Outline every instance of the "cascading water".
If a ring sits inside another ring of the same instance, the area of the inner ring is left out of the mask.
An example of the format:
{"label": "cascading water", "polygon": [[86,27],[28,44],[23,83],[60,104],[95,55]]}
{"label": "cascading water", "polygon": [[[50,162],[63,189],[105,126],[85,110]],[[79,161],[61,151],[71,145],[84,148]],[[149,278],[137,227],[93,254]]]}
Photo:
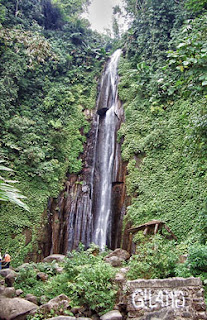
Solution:
{"label": "cascading water", "polygon": [[100,117],[98,132],[98,140],[96,152],[96,163],[95,170],[97,178],[96,177],[95,193],[96,199],[94,199],[96,203],[93,214],[94,214],[95,218],[93,237],[93,242],[103,249],[106,245],[110,247],[111,243],[112,213],[111,207],[112,201],[112,185],[115,165],[116,143],[116,136],[118,120],[117,113],[119,101],[118,100],[117,84],[118,80],[117,67],[119,58],[121,54],[121,50],[119,48],[112,56],[103,75],[101,85],[98,101],[98,113]]}
{"label": "cascading water", "polygon": [[61,253],[65,254],[73,249],[77,249],[81,242],[87,249],[93,241],[103,249],[106,245],[109,249],[114,249],[121,246],[122,219],[125,213],[125,182],[126,164],[121,161],[121,147],[116,138],[116,134],[124,118],[122,105],[118,97],[117,87],[118,79],[117,66],[122,51],[119,48],[111,57],[104,71],[101,81],[98,99],[97,100],[97,113],[90,114],[89,118],[91,120],[91,129],[87,135],[87,140],[82,157],[83,165],[82,171],[78,174],[72,174],[68,175],[64,190],[59,194],[57,199],[49,199],[47,214],[49,223],[46,227],[45,237],[39,244],[41,251],[44,252],[44,256],[54,253]]}

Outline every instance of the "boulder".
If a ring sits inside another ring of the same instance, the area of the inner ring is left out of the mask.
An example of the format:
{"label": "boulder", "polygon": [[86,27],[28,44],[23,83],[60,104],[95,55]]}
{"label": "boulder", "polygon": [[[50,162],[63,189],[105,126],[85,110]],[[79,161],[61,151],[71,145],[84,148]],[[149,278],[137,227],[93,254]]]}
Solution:
{"label": "boulder", "polygon": [[29,263],[25,263],[21,265],[16,268],[15,267],[15,271],[19,272],[21,269],[24,269],[29,267],[31,265]]}
{"label": "boulder", "polygon": [[0,295],[3,295],[5,288],[4,284],[3,286],[2,284],[0,287]]}
{"label": "boulder", "polygon": [[14,287],[6,287],[2,293],[2,295],[6,297],[11,298],[15,297],[16,293],[16,291]]}
{"label": "boulder", "polygon": [[7,276],[9,276],[7,275],[15,271],[11,270],[13,269],[6,268],[8,269],[1,269],[0,271],[0,275],[5,278]]}
{"label": "boulder", "polygon": [[105,257],[104,260],[110,264],[114,267],[120,267],[122,264],[122,262],[128,260],[130,258],[130,254],[125,250],[118,248],[112,252]]}
{"label": "boulder", "polygon": [[65,295],[63,294],[60,295],[52,299],[46,303],[44,304],[39,308],[39,312],[43,314],[51,313],[49,312],[52,310],[57,311],[66,310],[69,306],[70,299]]}
{"label": "boulder", "polygon": [[123,283],[126,279],[125,275],[122,273],[120,272],[115,275],[115,280],[114,278],[115,282],[119,283]]}
{"label": "boulder", "polygon": [[37,297],[31,294],[27,294],[25,297],[26,300],[31,302],[37,305],[38,305],[38,301]]}
{"label": "boulder", "polygon": [[129,259],[130,258],[130,254],[125,250],[118,248],[116,249],[105,257],[105,258],[109,258],[113,256],[117,256],[120,260],[125,261]]}
{"label": "boulder", "polygon": [[117,310],[114,310],[110,311],[100,317],[101,320],[122,320],[122,316],[120,312]]}
{"label": "boulder", "polygon": [[49,256],[48,256],[43,259],[43,262],[49,262],[49,263],[55,260],[55,261],[60,262],[64,260],[65,259],[65,255],[59,254],[53,254]]}
{"label": "boulder", "polygon": [[111,266],[116,267],[121,267],[122,265],[123,259],[122,261],[119,257],[115,256],[110,256],[112,257],[106,257],[104,258],[105,262],[109,263]]}
{"label": "boulder", "polygon": [[126,267],[122,268],[118,271],[123,274],[127,274],[127,273],[130,269],[130,267]]}
{"label": "boulder", "polygon": [[0,296],[0,318],[2,319],[9,320],[16,319],[18,316],[18,319],[24,320],[30,312],[36,310],[37,308],[38,307],[34,304],[28,301],[21,298],[13,298],[13,299]]}
{"label": "boulder", "polygon": [[21,289],[17,289],[16,292],[16,296],[19,296],[23,294],[23,290]]}
{"label": "boulder", "polygon": [[13,271],[11,271],[5,278],[5,283],[6,283],[8,287],[12,287],[14,283],[17,276],[17,273]]}
{"label": "boulder", "polygon": [[37,280],[40,280],[44,282],[48,280],[48,275],[46,273],[42,272],[38,272],[36,278],[37,276]]}
{"label": "boulder", "polygon": [[76,320],[76,318],[75,317],[67,316],[59,316],[55,317],[46,319],[47,320]]}
{"label": "boulder", "polygon": [[5,285],[5,280],[3,279],[1,280],[0,281],[0,286],[1,286]]}

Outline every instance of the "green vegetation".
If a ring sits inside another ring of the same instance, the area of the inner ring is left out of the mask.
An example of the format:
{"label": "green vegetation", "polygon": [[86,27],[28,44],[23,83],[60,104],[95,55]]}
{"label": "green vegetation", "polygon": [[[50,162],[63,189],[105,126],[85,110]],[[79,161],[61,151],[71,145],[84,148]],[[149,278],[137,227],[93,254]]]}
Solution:
{"label": "green vegetation", "polygon": [[[70,299],[70,307],[85,306],[90,310],[100,315],[112,309],[114,305],[118,287],[114,284],[113,280],[116,270],[108,264],[104,262],[103,258],[106,253],[94,256],[91,248],[86,251],[80,246],[80,252],[71,252],[62,264],[63,268],[64,268],[63,273],[57,273],[57,263],[46,263],[30,264],[21,269],[15,282],[15,287],[20,288],[24,291],[24,295],[31,293],[40,299],[43,294],[46,300],[51,299],[61,294],[67,295]],[[41,271],[45,273],[49,276],[47,283],[37,279],[37,272]]]}
{"label": "green vegetation", "polygon": [[[25,198],[25,196],[21,195],[21,194],[18,189],[14,188],[14,186],[10,184],[12,183],[16,183],[18,181],[6,180],[4,177],[0,176],[0,201],[8,201],[13,203],[19,206],[24,208],[25,210],[29,210],[28,206],[23,203],[20,199]],[[0,165],[0,171],[9,172],[13,171],[9,168],[4,166],[5,165]],[[0,164],[1,163],[4,161],[0,160]]]}
{"label": "green vegetation", "polygon": [[[119,139],[124,138],[122,149],[123,159],[128,162],[127,190],[132,199],[132,203],[128,209],[128,219],[135,225],[141,224],[153,219],[157,219],[165,221],[176,235],[179,242],[183,241],[189,244],[193,241],[203,241],[204,232],[197,229],[199,214],[203,209],[206,197],[206,144],[207,140],[206,131],[206,75],[207,59],[206,15],[205,4],[197,15],[192,8],[194,1],[187,1],[186,6],[175,1],[153,1],[147,0],[136,2],[139,6],[132,12],[134,17],[133,24],[126,37],[125,48],[126,53],[120,64],[120,73],[121,79],[119,87],[120,97],[124,104],[126,119],[119,132]],[[134,8],[135,2],[131,1],[127,1],[130,5]],[[207,218],[203,216],[203,222]]]}
{"label": "green vegetation", "polygon": [[[88,29],[88,22],[79,17],[86,2],[85,0],[73,1],[52,1],[48,0],[40,1],[27,0],[23,1],[1,0],[0,5],[0,63],[0,159],[5,160],[5,165],[13,170],[8,173],[7,180],[18,180],[21,191],[26,197],[25,202],[30,207],[30,212],[26,213],[22,210],[10,204],[1,203],[0,208],[1,229],[0,244],[2,251],[9,248],[12,256],[14,265],[20,262],[36,242],[36,231],[40,223],[42,214],[46,210],[48,198],[57,196],[63,185],[67,173],[78,173],[82,168],[81,155],[86,138],[86,134],[90,127],[90,119],[85,118],[84,109],[94,109],[96,97],[97,80],[107,55],[105,48],[108,43],[107,39]],[[32,242],[25,248],[24,229],[32,229]],[[20,202],[20,192],[18,198]]]}
{"label": "green vegetation", "polygon": [[[137,252],[128,263],[131,268],[128,274],[129,279],[140,277],[149,278],[175,276],[201,276],[202,280],[206,281],[207,201],[206,187],[207,149],[207,11],[207,0],[137,0],[126,0],[126,8],[132,19],[131,28],[120,38],[118,19],[121,13],[119,7],[114,7],[114,32],[118,39],[112,43],[111,39],[99,35],[88,28],[88,22],[79,17],[87,0],[26,0],[22,1],[0,0],[0,162],[4,164],[0,169],[5,174],[0,179],[0,217],[1,223],[0,246],[3,250],[9,249],[13,259],[12,265],[18,265],[35,247],[38,228],[43,224],[42,215],[46,211],[48,198],[58,196],[68,173],[81,173],[82,165],[81,157],[91,121],[85,117],[85,111],[95,107],[97,83],[104,63],[108,55],[107,50],[122,43],[123,53],[119,67],[120,80],[119,95],[124,104],[126,121],[122,125],[117,135],[122,144],[122,157],[127,163],[127,194],[132,199],[125,218],[135,226],[153,219],[164,220],[178,238],[177,243],[164,240],[158,236],[140,239],[137,235]],[[95,312],[101,314],[113,307],[116,289],[111,280],[115,273],[103,260],[102,254],[96,257],[89,251],[80,251],[67,258],[63,274],[57,274],[53,265],[34,265],[39,270],[44,270],[49,276],[48,283],[39,283],[33,265],[21,271],[16,284],[27,293],[33,293],[39,297],[44,293],[50,299],[62,292],[73,297],[70,305],[87,304]],[[186,264],[177,264],[180,254],[188,254]],[[25,246],[25,230],[31,231],[31,242]],[[12,187],[12,181],[19,181],[21,192]],[[21,193],[26,196],[23,205]],[[14,206],[11,200],[19,206]]]}
{"label": "green vegetation", "polygon": [[128,264],[130,268],[127,274],[129,279],[134,280],[140,278],[150,279],[155,278],[161,279],[164,278],[175,276],[175,270],[176,264],[178,260],[178,254],[179,250],[175,246],[175,241],[168,241],[157,234],[156,236],[146,237],[139,233],[136,240],[137,244],[137,253],[132,256]]}

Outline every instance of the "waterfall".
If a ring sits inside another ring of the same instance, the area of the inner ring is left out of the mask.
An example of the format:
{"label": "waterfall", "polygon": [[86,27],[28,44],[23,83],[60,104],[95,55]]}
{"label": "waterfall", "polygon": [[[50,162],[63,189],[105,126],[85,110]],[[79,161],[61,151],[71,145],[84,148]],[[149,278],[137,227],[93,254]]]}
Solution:
{"label": "waterfall", "polygon": [[95,176],[96,174],[95,195],[96,199],[94,199],[96,204],[93,212],[95,219],[93,235],[93,242],[98,245],[102,250],[106,245],[111,247],[112,212],[111,208],[112,204],[112,185],[114,173],[116,149],[116,136],[118,120],[117,113],[119,101],[118,100],[117,84],[118,80],[118,75],[117,71],[118,61],[122,51],[119,48],[112,56],[102,77],[100,91],[97,104],[98,106],[99,122],[96,153]]}
{"label": "waterfall", "polygon": [[106,246],[111,249],[120,248],[121,242],[122,222],[126,207],[125,198],[125,184],[126,164],[121,161],[121,146],[116,140],[117,131],[124,120],[124,115],[122,105],[118,97],[117,85],[118,81],[118,76],[117,67],[121,52],[120,48],[111,57],[104,70],[101,81],[99,93],[97,101],[97,112],[91,115],[91,128],[87,135],[87,142],[84,147],[84,151],[82,156],[83,168],[79,174],[72,174],[68,175],[64,188],[56,199],[50,198],[47,211],[48,217],[48,223],[46,227],[45,236],[46,242],[41,246],[44,256],[54,253],[61,253],[65,254],[69,251],[77,249],[80,243],[84,244],[85,248],[88,248],[92,242],[98,245],[103,249]]}

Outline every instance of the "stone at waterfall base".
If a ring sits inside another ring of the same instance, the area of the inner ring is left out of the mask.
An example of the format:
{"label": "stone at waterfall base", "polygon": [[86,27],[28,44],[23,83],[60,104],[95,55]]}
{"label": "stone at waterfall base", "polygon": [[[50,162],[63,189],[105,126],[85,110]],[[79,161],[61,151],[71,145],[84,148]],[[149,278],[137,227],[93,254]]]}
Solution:
{"label": "stone at waterfall base", "polygon": [[36,305],[33,303],[21,298],[9,298],[1,296],[0,299],[0,319],[10,320],[14,319],[18,317],[19,320],[26,320],[27,315],[30,314],[31,311],[35,311],[37,309],[37,305]]}
{"label": "stone at waterfall base", "polygon": [[111,311],[110,311],[100,317],[101,320],[122,320],[122,314],[117,310],[113,310]]}
{"label": "stone at waterfall base", "polygon": [[65,255],[59,254],[53,254],[49,256],[48,256],[43,259],[43,262],[45,262],[49,263],[53,261],[61,262],[62,261],[65,259]]}
{"label": "stone at waterfall base", "polygon": [[116,249],[105,257],[104,259],[105,261],[106,262],[110,264],[114,267],[118,267],[122,266],[122,263],[130,258],[130,254],[125,250],[118,248]]}

